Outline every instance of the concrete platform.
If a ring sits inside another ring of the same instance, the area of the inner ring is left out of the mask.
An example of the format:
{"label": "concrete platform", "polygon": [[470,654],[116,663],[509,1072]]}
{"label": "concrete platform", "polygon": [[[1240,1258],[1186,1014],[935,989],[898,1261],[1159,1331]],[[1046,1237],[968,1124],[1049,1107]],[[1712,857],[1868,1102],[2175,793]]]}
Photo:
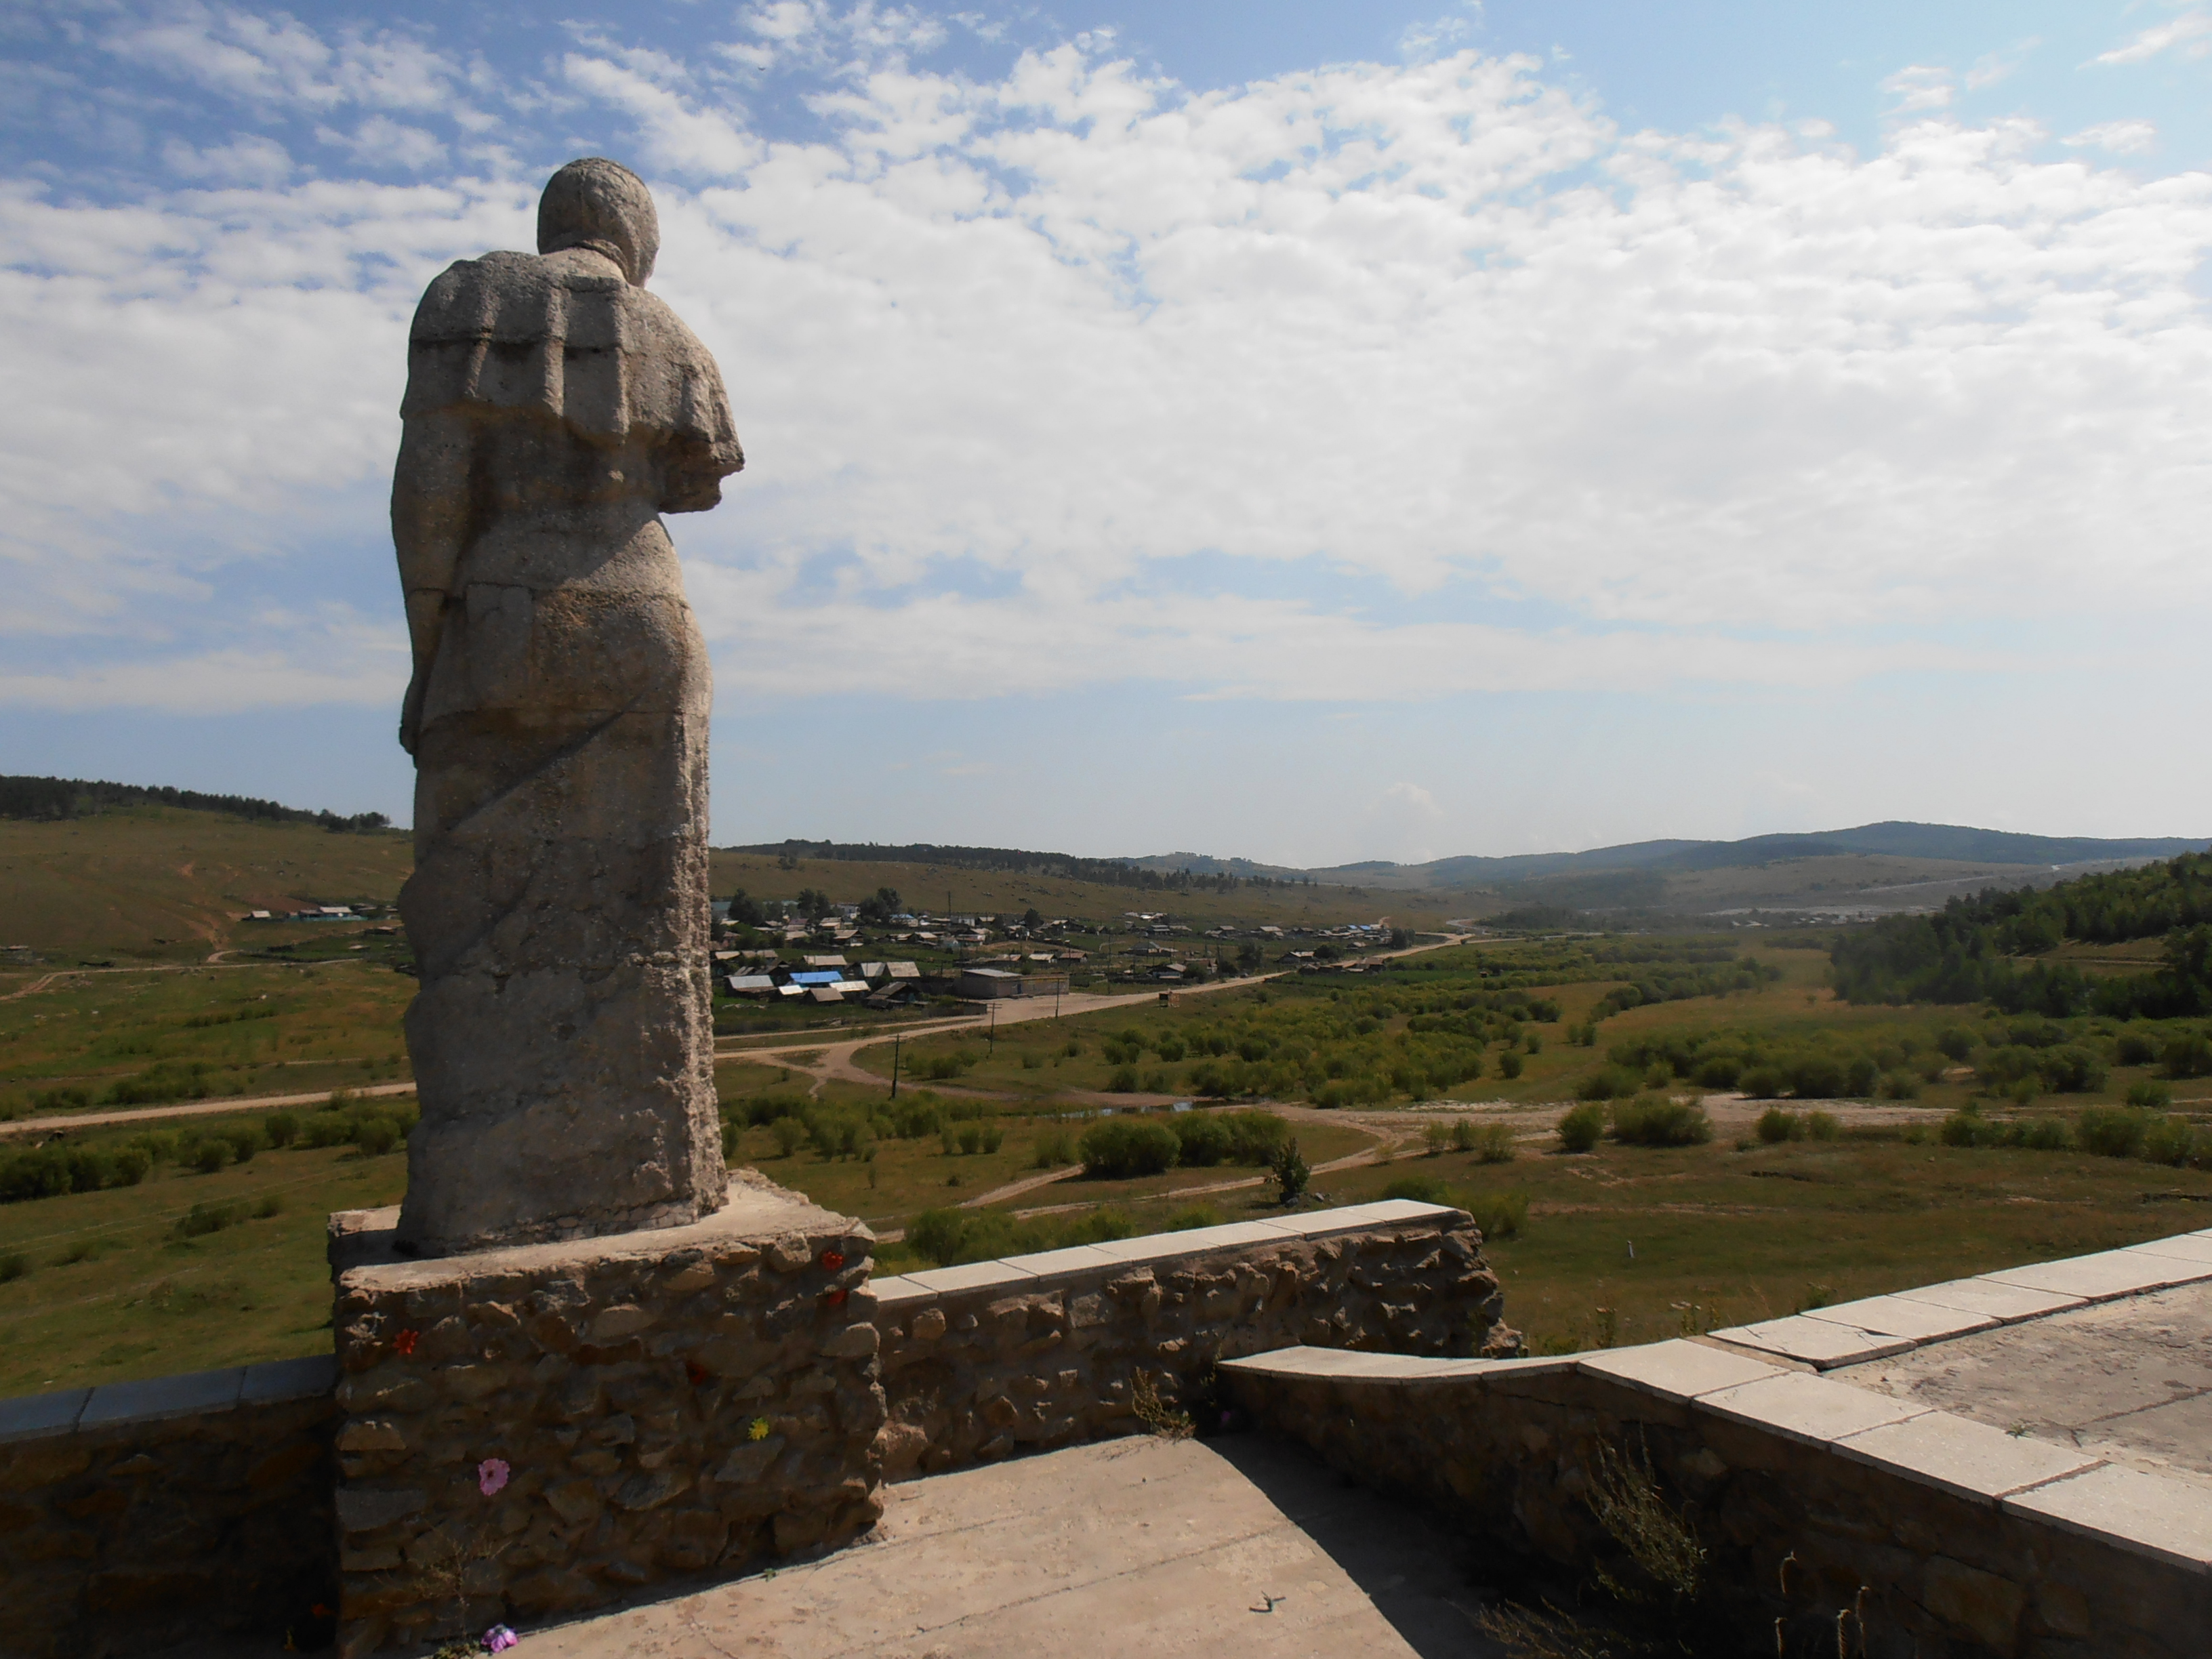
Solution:
{"label": "concrete platform", "polygon": [[2200,1283],[2064,1310],[1933,1343],[1912,1352],[1832,1370],[1831,1377],[2096,1456],[2110,1463],[2175,1475],[2212,1489],[2212,1285]]}
{"label": "concrete platform", "polygon": [[1208,1442],[1127,1439],[1082,1446],[899,1486],[872,1540],[823,1560],[528,1633],[531,1659],[701,1659],[742,1652],[750,1659],[1015,1659],[1055,1654],[1109,1659],[1155,1659],[1155,1656],[1503,1659],[1474,1628],[1485,1592],[1469,1586],[1471,1560],[1417,1511],[1349,1486],[1303,1449],[1256,1435]]}

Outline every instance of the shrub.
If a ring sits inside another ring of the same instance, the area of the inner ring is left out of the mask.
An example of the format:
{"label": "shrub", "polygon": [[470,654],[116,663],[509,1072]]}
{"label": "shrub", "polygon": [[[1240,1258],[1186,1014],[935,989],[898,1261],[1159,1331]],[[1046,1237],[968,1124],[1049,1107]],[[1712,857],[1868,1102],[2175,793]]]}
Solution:
{"label": "shrub", "polygon": [[770,1125],[771,1133],[781,1155],[787,1158],[793,1156],[798,1149],[808,1138],[808,1131],[804,1121],[793,1115],[775,1118]]}
{"label": "shrub", "polygon": [[1963,1063],[1972,1053],[1975,1040],[1971,1033],[1960,1028],[1954,1026],[1944,1028],[1937,1032],[1934,1040],[1936,1048],[1954,1063]]}
{"label": "shrub", "polygon": [[1590,1152],[1597,1146],[1604,1133],[1606,1119],[1602,1108],[1594,1102],[1588,1102],[1568,1111],[1558,1121],[1557,1132],[1565,1151],[1578,1153]]}
{"label": "shrub", "polygon": [[2014,1126],[2019,1145],[2029,1150],[2042,1151],[2062,1151],[2072,1146],[2072,1136],[2064,1121],[2055,1116],[2040,1116]]}
{"label": "shrub", "polygon": [[174,1231],[178,1236],[186,1238],[205,1236],[235,1225],[242,1218],[241,1206],[234,1202],[220,1203],[195,1203],[186,1215],[177,1222]]}
{"label": "shrub", "polygon": [[1651,1146],[1675,1146],[1705,1143],[1711,1139],[1711,1123],[1701,1105],[1660,1097],[1641,1097],[1613,1106],[1613,1135],[1624,1143]]}
{"label": "shrub", "polygon": [[1715,1055],[1700,1060],[1692,1074],[1694,1081],[1701,1087],[1716,1091],[1729,1091],[1736,1087],[1743,1068],[1736,1058],[1728,1055]]}
{"label": "shrub", "polygon": [[1279,1202],[1286,1206],[1294,1203],[1304,1194],[1310,1182],[1311,1170],[1302,1155],[1296,1137],[1291,1137],[1278,1148],[1271,1165],[1271,1172],[1277,1184]]}
{"label": "shrub", "polygon": [[1485,1240],[1516,1237],[1526,1228],[1528,1204],[1527,1194],[1515,1193],[1468,1194],[1460,1206],[1469,1212]]}
{"label": "shrub", "polygon": [[1115,1067],[1105,1086],[1109,1091],[1126,1093],[1136,1091],[1139,1085],[1138,1068],[1133,1064],[1124,1063]]}
{"label": "shrub", "polygon": [[263,1132],[268,1144],[272,1147],[282,1148],[290,1146],[300,1136],[300,1121],[296,1115],[289,1111],[278,1111],[269,1114],[263,1121]]}
{"label": "shrub", "polygon": [[403,1139],[400,1126],[392,1119],[380,1115],[363,1115],[356,1126],[353,1139],[362,1152],[368,1156],[379,1157],[391,1153]]}
{"label": "shrub", "polygon": [[207,1139],[196,1143],[186,1154],[186,1160],[203,1174],[212,1174],[221,1170],[230,1161],[232,1148],[227,1141],[220,1139]]}
{"label": "shrub", "polygon": [[1032,1163],[1035,1169],[1048,1170],[1076,1163],[1077,1156],[1074,1138],[1066,1129],[1056,1127],[1046,1131],[1036,1140]]}
{"label": "shrub", "polygon": [[2152,1079],[2140,1079],[2130,1086],[2126,1096],[2126,1104],[2131,1107],[2163,1111],[2171,1107],[2173,1093],[2168,1085]]}
{"label": "shrub", "polygon": [[971,1123],[962,1127],[957,1133],[957,1142],[961,1152],[965,1155],[974,1155],[981,1151],[982,1138],[982,1132],[980,1127]]}
{"label": "shrub", "polygon": [[1228,1127],[1231,1134],[1230,1161],[1248,1167],[1270,1167],[1289,1135],[1289,1121],[1277,1114],[1260,1109],[1249,1109],[1224,1115],[1220,1119]]}
{"label": "shrub", "polygon": [[1760,1141],[1771,1146],[1802,1138],[1804,1133],[1804,1125],[1796,1114],[1778,1107],[1769,1109],[1760,1115],[1756,1125],[1756,1133]]}
{"label": "shrub", "polygon": [[1180,1148],[1176,1135],[1162,1123],[1109,1117],[1085,1131],[1079,1144],[1086,1176],[1104,1179],[1124,1179],[1161,1173],[1176,1165]]}
{"label": "shrub", "polygon": [[1881,1080],[1881,1092],[1883,1097],[1894,1100],[1911,1100],[1918,1098],[1922,1091],[1922,1079],[1909,1071],[1897,1070],[1887,1073]]}
{"label": "shrub", "polygon": [[229,1131],[225,1137],[231,1146],[235,1161],[240,1164],[250,1163],[264,1144],[261,1131],[249,1125]]}
{"label": "shrub", "polygon": [[138,1185],[151,1170],[153,1160],[150,1150],[142,1143],[133,1141],[115,1149],[110,1157],[111,1174],[114,1184],[130,1186]]}
{"label": "shrub", "polygon": [[46,1146],[0,1158],[0,1201],[13,1202],[64,1194],[71,1190],[71,1171],[67,1159],[58,1147]]}
{"label": "shrub", "polygon": [[1833,1114],[1821,1109],[1815,1109],[1808,1114],[1805,1122],[1806,1132],[1813,1139],[1820,1141],[1834,1141],[1840,1138],[1842,1128],[1841,1121]]}
{"label": "shrub", "polygon": [[2150,1032],[2131,1030],[2121,1033],[2115,1044],[2115,1057],[2118,1064],[2125,1066],[2146,1066],[2154,1062],[2159,1054],[2157,1045]]}
{"label": "shrub", "polygon": [[1399,1200],[1432,1204],[1456,1204],[1449,1188],[1442,1179],[1433,1175],[1416,1174],[1396,1177],[1386,1186],[1382,1196],[1386,1200]]}
{"label": "shrub", "polygon": [[1601,1068],[1582,1081],[1577,1090],[1577,1098],[1586,1102],[1607,1101],[1634,1095],[1639,1085],[1639,1078],[1621,1067],[1609,1065]]}
{"label": "shrub", "polygon": [[1493,1164],[1513,1161],[1517,1151],[1513,1133],[1510,1127],[1501,1124],[1480,1126],[1476,1133],[1472,1149],[1480,1164]]}
{"label": "shrub", "polygon": [[1763,1065],[1745,1069],[1739,1077],[1737,1086],[1745,1097],[1754,1099],[1771,1099],[1780,1097],[1789,1085],[1787,1079],[1778,1067]]}
{"label": "shrub", "polygon": [[2179,1167],[2189,1162],[2195,1143],[2195,1128],[2188,1119],[2175,1115],[2154,1117],[2147,1127],[2140,1155],[2149,1162]]}
{"label": "shrub", "polygon": [[2002,1133],[1975,1109],[1970,1107],[1955,1110],[1948,1115],[1941,1127],[1941,1139],[1945,1146],[1968,1147],[1992,1145]]}
{"label": "shrub", "polygon": [[2168,1039],[2161,1053],[2161,1062],[2168,1078],[2191,1079],[2212,1074],[2212,1041],[2197,1032],[2182,1032]]}
{"label": "shrub", "polygon": [[55,1113],[88,1109],[93,1103],[90,1092],[82,1087],[64,1086],[34,1092],[32,1097],[33,1107],[40,1112]]}
{"label": "shrub", "polygon": [[1188,1167],[1203,1167],[1218,1164],[1230,1156],[1232,1135],[1228,1125],[1215,1115],[1193,1112],[1174,1115],[1168,1123],[1179,1145],[1177,1164]]}
{"label": "shrub", "polygon": [[1450,1147],[1452,1139],[1451,1129],[1442,1121],[1431,1120],[1424,1126],[1423,1139],[1426,1155],[1431,1157],[1438,1156]]}
{"label": "shrub", "polygon": [[2150,1127],[2149,1114],[2141,1109],[2088,1107],[2078,1114],[2075,1139],[2082,1151],[2109,1158],[2130,1158],[2141,1153]]}
{"label": "shrub", "polygon": [[2094,1051],[2081,1045],[2068,1044],[2051,1048],[2045,1051],[2037,1069],[2045,1086],[2055,1092],[2091,1092],[2103,1087],[2108,1074],[2103,1059]]}
{"label": "shrub", "polygon": [[1518,1050],[1509,1048],[1501,1052],[1498,1060],[1498,1075],[1504,1079],[1515,1079],[1522,1075],[1523,1069],[1522,1055]]}
{"label": "shrub", "polygon": [[0,1257],[0,1283],[9,1283],[25,1276],[31,1271],[31,1263],[27,1256],[21,1253],[13,1253]]}

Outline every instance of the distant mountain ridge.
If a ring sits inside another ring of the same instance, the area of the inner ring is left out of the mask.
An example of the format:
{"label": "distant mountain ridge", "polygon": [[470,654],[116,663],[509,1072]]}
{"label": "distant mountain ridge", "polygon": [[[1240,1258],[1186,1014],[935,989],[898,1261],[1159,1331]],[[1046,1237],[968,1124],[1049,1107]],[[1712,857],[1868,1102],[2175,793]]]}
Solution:
{"label": "distant mountain ridge", "polygon": [[1574,852],[1498,856],[1456,855],[1413,866],[1377,860],[1308,870],[1179,852],[1120,860],[1141,869],[1310,878],[1340,884],[1445,889],[1506,884],[1559,875],[1632,871],[1678,872],[1765,865],[1779,860],[1863,854],[1969,863],[2055,866],[2137,859],[2163,859],[2212,848],[2212,839],[2177,837],[2122,838],[2053,837],[1952,825],[1887,821],[1835,831],[1761,836],[1738,841],[1654,840]]}

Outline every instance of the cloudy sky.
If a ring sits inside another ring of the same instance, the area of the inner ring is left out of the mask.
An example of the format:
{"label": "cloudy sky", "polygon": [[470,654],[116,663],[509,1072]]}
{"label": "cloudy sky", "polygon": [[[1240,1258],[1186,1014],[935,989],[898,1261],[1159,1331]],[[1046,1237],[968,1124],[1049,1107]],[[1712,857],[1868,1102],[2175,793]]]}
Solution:
{"label": "cloudy sky", "polygon": [[176,783],[407,817],[411,774],[392,735],[407,665],[385,508],[413,302],[447,261],[529,242],[537,187],[573,155],[614,155],[653,184],[665,228],[655,286],[719,356],[750,462],[717,512],[671,521],[716,666],[715,838],[937,839],[1121,854],[1184,848],[1304,864],[1571,848],[1656,836],[1729,836],[1905,817],[2070,834],[2208,834],[2212,499],[2212,5],[1490,0],[1490,4],[976,0],[958,11],[820,0],[544,7],[43,3],[1,9],[0,465],[0,769]]}

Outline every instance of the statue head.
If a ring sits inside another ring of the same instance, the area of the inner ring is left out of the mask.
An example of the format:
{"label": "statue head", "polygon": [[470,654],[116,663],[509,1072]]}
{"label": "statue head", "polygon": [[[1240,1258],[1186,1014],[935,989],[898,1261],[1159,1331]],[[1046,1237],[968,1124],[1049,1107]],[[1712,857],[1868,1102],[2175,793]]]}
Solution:
{"label": "statue head", "polygon": [[643,286],[652,272],[659,242],[657,213],[646,184],[626,168],[604,158],[590,157],[571,161],[552,175],[542,194],[538,210],[538,245],[541,255],[577,246],[589,247],[616,262],[631,284]]}

